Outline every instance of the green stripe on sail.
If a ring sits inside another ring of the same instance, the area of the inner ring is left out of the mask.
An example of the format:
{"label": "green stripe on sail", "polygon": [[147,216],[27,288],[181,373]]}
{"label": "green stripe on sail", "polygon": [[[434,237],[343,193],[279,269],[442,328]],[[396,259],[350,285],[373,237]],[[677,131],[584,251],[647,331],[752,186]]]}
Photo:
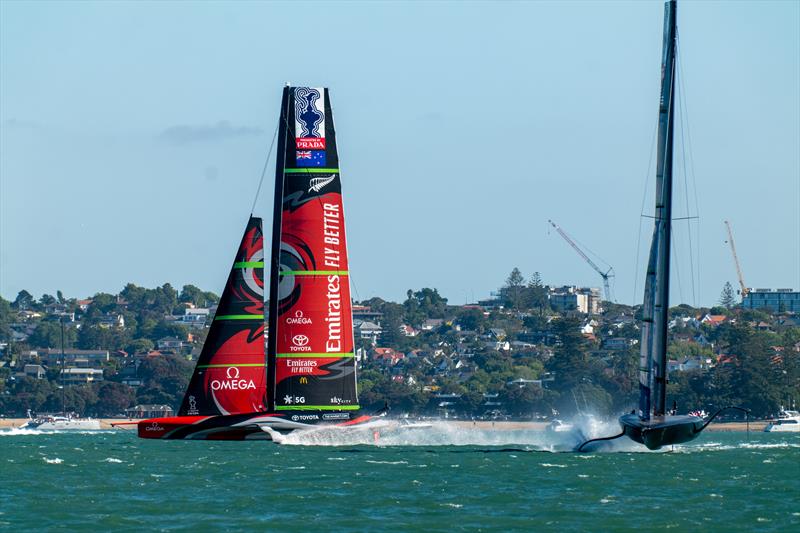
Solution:
{"label": "green stripe on sail", "polygon": [[306,173],[324,173],[328,174],[333,173],[339,173],[339,168],[285,168],[283,172],[291,174]]}
{"label": "green stripe on sail", "polygon": [[355,353],[278,353],[275,357],[284,358],[353,358]]}
{"label": "green stripe on sail", "polygon": [[243,261],[241,262],[235,262],[232,268],[264,268],[264,261]]}
{"label": "green stripe on sail", "polygon": [[275,406],[275,410],[297,410],[304,411],[317,410],[328,411],[351,410],[356,410],[360,409],[360,405],[323,405],[319,406],[307,405],[286,405],[282,406]]}
{"label": "green stripe on sail", "polygon": [[244,314],[242,315],[219,315],[214,318],[214,320],[264,320],[264,314]]}
{"label": "green stripe on sail", "polygon": [[228,364],[217,364],[197,365],[197,368],[217,368],[240,367],[266,367],[266,363],[232,363]]}
{"label": "green stripe on sail", "polygon": [[341,276],[349,275],[349,271],[319,270],[315,270],[313,271],[284,271],[279,274],[282,275],[309,276],[322,275],[343,275]]}

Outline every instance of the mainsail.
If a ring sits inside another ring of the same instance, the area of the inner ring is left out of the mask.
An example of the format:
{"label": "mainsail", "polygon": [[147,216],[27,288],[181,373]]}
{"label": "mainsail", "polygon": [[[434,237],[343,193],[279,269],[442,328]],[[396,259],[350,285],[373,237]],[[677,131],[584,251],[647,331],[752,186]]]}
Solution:
{"label": "mainsail", "polygon": [[640,391],[639,414],[641,419],[648,420],[652,417],[666,415],[667,358],[667,317],[669,302],[670,253],[672,209],[672,180],[674,95],[675,75],[676,15],[675,2],[669,0],[665,5],[663,48],[661,70],[662,76],[659,111],[658,131],[655,222],[646,277],[643,307],[643,322],[639,371]]}
{"label": "mainsail", "polygon": [[276,176],[271,269],[268,364],[275,372],[270,378],[270,390],[275,390],[269,406],[270,410],[316,410],[329,411],[358,409],[351,306],[343,207],[334,122],[327,88],[285,87],[283,95]]}
{"label": "mainsail", "polygon": [[264,275],[262,222],[260,218],[250,217],[206,340],[180,408],[178,416],[221,415],[262,412],[266,409],[266,381],[264,343]]}

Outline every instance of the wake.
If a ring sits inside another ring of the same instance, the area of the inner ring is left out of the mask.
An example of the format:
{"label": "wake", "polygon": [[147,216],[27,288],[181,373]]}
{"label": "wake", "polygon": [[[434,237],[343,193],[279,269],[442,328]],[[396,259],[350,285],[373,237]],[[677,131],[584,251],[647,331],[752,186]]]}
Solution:
{"label": "wake", "polygon": [[[571,452],[590,435],[601,435],[613,425],[592,421],[583,427],[576,420],[572,430],[556,432],[543,429],[525,428],[487,428],[466,422],[456,422],[437,420],[410,423],[400,420],[386,419],[355,427],[337,427],[333,426],[296,430],[287,434],[281,434],[269,428],[264,428],[271,436],[274,442],[281,445],[306,446],[346,446],[415,447],[462,446],[498,447],[523,446],[512,450],[518,451]],[[645,448],[634,443],[621,442],[601,451],[638,451]]]}

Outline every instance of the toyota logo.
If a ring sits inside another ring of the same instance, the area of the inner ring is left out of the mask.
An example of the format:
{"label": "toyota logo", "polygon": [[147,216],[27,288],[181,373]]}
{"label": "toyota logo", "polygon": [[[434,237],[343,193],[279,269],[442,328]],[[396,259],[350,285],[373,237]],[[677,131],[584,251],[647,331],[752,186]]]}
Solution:
{"label": "toyota logo", "polygon": [[240,373],[238,368],[236,367],[228,367],[226,374],[228,379],[238,379]]}
{"label": "toyota logo", "polygon": [[309,339],[306,335],[298,334],[293,337],[292,340],[294,344],[294,345],[302,347],[303,346],[307,345],[309,341]]}

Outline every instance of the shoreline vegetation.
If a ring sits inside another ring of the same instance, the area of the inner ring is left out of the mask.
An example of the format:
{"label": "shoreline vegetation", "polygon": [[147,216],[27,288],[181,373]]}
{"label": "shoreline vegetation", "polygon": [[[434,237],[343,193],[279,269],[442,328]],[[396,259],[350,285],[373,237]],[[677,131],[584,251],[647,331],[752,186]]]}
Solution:
{"label": "shoreline vegetation", "polygon": [[[493,297],[456,306],[434,288],[409,289],[401,303],[375,297],[352,303],[360,406],[369,411],[388,403],[395,412],[438,419],[485,420],[569,419],[574,413],[589,412],[613,418],[637,406],[641,307],[602,301],[599,289],[546,285],[537,271],[527,278],[515,267]],[[0,414],[16,418],[32,413],[70,411],[97,418],[158,412],[167,417],[179,407],[217,308],[218,295],[188,284],[179,290],[167,284],[151,289],[128,283],[118,294],[99,293],[84,299],[45,294],[38,298],[23,289],[12,302],[0,298]],[[782,309],[745,309],[727,284],[716,307],[673,306],[669,309],[668,400],[681,413],[700,411],[713,412],[726,405],[750,408],[752,418],[765,420],[800,403],[800,314]],[[743,421],[742,416],[731,414],[721,422]],[[66,355],[61,357],[62,339]]]}
{"label": "shoreline vegetation", "polygon": [[[446,423],[465,430],[471,429],[505,431],[527,430],[540,431],[546,431],[549,422],[523,421],[494,421],[446,420],[433,420],[433,421]],[[100,421],[102,430],[117,429],[131,431],[136,431],[136,423],[142,419],[102,418]],[[712,432],[744,432],[748,429],[746,422],[722,422],[709,424],[705,431]],[[18,428],[28,421],[23,418],[6,418],[0,420],[0,429],[4,430]],[[766,420],[751,421],[749,425],[750,431],[762,432],[768,423]],[[112,426],[120,423],[126,423],[121,426]]]}

